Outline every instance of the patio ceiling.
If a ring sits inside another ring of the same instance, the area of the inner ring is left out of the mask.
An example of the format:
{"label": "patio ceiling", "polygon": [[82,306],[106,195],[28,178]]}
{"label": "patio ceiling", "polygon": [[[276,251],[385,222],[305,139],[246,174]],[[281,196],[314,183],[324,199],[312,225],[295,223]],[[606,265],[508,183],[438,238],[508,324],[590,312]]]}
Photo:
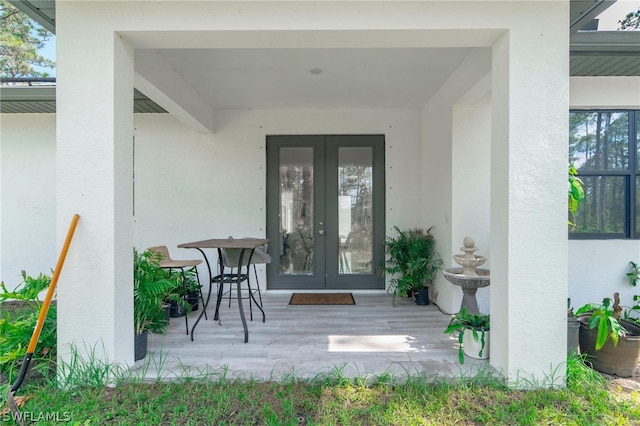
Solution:
{"label": "patio ceiling", "polygon": [[[137,49],[136,54],[136,68],[144,66],[145,59],[157,54],[167,64],[214,109],[251,108],[418,108],[424,105],[469,52],[468,48],[421,48],[417,49],[269,49],[268,53],[259,49],[173,49],[151,50]],[[591,23],[594,17],[615,2],[610,0],[570,0],[571,57],[570,72],[572,76],[640,76],[640,44],[635,32],[617,32],[613,34],[594,31],[578,31]],[[55,30],[55,0],[9,1],[48,28]],[[19,96],[8,99],[3,88],[2,112],[25,112]],[[158,112],[156,104],[138,92],[135,103],[146,106],[136,112]],[[53,103],[51,99],[38,111],[35,99],[31,96],[29,112],[52,112]]]}

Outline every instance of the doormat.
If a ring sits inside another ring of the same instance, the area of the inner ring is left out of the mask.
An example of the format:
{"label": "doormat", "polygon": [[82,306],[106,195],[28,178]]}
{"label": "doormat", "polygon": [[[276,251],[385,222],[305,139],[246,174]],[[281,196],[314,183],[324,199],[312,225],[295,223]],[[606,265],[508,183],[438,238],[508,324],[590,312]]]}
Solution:
{"label": "doormat", "polygon": [[291,305],[355,305],[355,301],[353,297],[352,293],[293,293],[289,303]]}

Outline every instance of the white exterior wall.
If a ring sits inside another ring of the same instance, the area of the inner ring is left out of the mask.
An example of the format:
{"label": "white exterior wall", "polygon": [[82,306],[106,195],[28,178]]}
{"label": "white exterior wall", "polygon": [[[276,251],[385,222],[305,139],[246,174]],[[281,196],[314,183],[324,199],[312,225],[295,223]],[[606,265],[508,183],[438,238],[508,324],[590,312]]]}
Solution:
{"label": "white exterior wall", "polygon": [[[613,297],[614,292],[620,293],[621,303],[626,306],[633,305],[633,296],[640,293],[640,289],[629,285],[625,274],[629,271],[629,261],[640,262],[640,240],[569,240],[569,297],[574,308],[578,308],[587,303],[600,303],[604,297]],[[571,108],[621,108],[640,109],[640,77],[572,77],[570,81],[571,89],[570,104]]]}
{"label": "white exterior wall", "polygon": [[[57,224],[59,240],[67,229],[67,216],[78,211],[83,218],[76,234],[77,248],[68,256],[70,288],[59,293],[62,307],[93,299],[101,301],[99,311],[60,309],[58,338],[62,346],[75,342],[93,343],[103,339],[105,358],[127,364],[132,358],[130,249],[133,244],[133,193],[127,183],[133,171],[131,95],[133,82],[133,58],[136,48],[235,47],[269,48],[273,46],[302,48],[335,47],[484,47],[492,48],[491,226],[490,237],[491,263],[492,364],[510,380],[524,376],[544,380],[565,359],[566,239],[566,142],[568,91],[568,2],[504,1],[453,2],[280,2],[276,5],[269,2],[60,2],[57,6],[58,37]],[[424,222],[438,225],[451,218],[451,183],[425,185],[418,197],[422,207],[428,199],[448,198],[437,202],[431,212],[419,212]],[[526,313],[532,304],[539,310],[540,326],[554,332],[541,335],[529,327]],[[438,132],[450,126],[451,119],[421,131],[443,134],[440,149],[451,144],[453,131]],[[438,152],[439,162],[452,159],[450,154]],[[203,110],[185,105],[195,117]],[[428,174],[421,174],[424,183],[435,181]],[[421,152],[438,144],[428,143]],[[543,130],[535,123],[545,122]],[[545,275],[530,273],[545,270]]]}
{"label": "white exterior wall", "polygon": [[419,110],[253,110],[249,111],[231,110],[218,112],[216,123],[218,131],[215,135],[202,135],[185,127],[174,118],[165,114],[140,114],[136,116],[135,145],[135,247],[140,248],[161,244],[168,246],[174,258],[197,258],[200,253],[176,248],[179,243],[210,238],[241,237],[247,236],[264,237],[266,222],[266,157],[265,144],[267,135],[294,134],[384,134],[386,154],[386,221],[388,230],[397,223],[401,227],[416,223],[419,216],[419,181],[414,177],[420,168],[419,157],[415,154],[419,149]]}
{"label": "white exterior wall", "polygon": [[56,266],[58,246],[56,242],[55,203],[56,158],[55,151],[55,114],[0,114],[0,172],[2,176],[0,180],[1,213],[0,224],[0,279],[6,284],[7,288],[12,289],[21,282],[20,272],[24,269],[27,275],[36,277],[40,272],[52,276],[51,270]]}
{"label": "white exterior wall", "polygon": [[[206,238],[234,236],[265,236],[265,210],[266,136],[274,134],[385,134],[387,203],[386,221],[388,229],[396,224],[402,227],[410,226],[419,220],[418,182],[415,176],[420,167],[419,157],[414,154],[419,150],[419,110],[286,110],[220,111],[217,124],[221,130],[215,135],[198,133],[186,127],[169,114],[135,114],[135,186],[134,247],[141,249],[158,244],[167,245],[174,258],[194,258],[194,251],[176,249],[178,243]],[[11,284],[18,284],[20,271],[24,269],[28,274],[49,273],[55,265],[59,249],[56,245],[55,154],[55,114],[2,114],[2,200],[2,279],[11,289]]]}
{"label": "white exterior wall", "polygon": [[[135,119],[136,153],[136,207],[134,243],[137,248],[166,243],[176,258],[193,258],[191,252],[174,248],[178,243],[203,237],[203,230],[217,236],[223,235],[231,229],[234,234],[264,234],[264,215],[255,211],[264,208],[264,188],[260,186],[264,179],[264,135],[289,132],[289,123],[297,123],[294,133],[324,132],[326,128],[336,133],[362,132],[380,125],[376,132],[387,133],[387,228],[396,223],[406,227],[418,223],[415,192],[411,182],[414,168],[422,168],[420,163],[405,168],[403,160],[418,160],[412,153],[416,147],[405,142],[413,138],[421,126],[415,123],[416,111],[261,111],[227,111],[219,117],[220,135],[199,135],[165,114],[136,114]],[[55,114],[1,114],[1,119],[2,221],[1,279],[10,287],[18,282],[20,270],[25,269],[29,274],[46,273],[55,265],[58,248],[55,237]],[[569,240],[569,295],[573,307],[600,300],[618,291],[627,306],[640,290],[629,285],[624,274],[628,271],[628,261],[640,261],[640,242],[636,240]],[[571,108],[640,108],[640,78],[597,78],[575,77],[571,81]],[[239,183],[248,190],[241,196],[252,208],[236,210],[228,206],[215,207],[216,187],[200,176],[222,179],[227,174],[218,168],[231,167],[226,157],[230,154],[257,166],[248,168]],[[485,144],[478,129],[486,128],[488,122],[483,119],[486,97],[476,104],[455,106],[456,140],[462,149],[467,144]],[[471,179],[474,185],[472,195],[479,204],[486,195],[476,197],[480,179],[463,166],[464,157],[453,165],[452,178],[464,187]],[[489,288],[478,291],[480,310],[485,311]],[[473,233],[482,254],[492,258],[479,234]],[[450,309],[455,310],[459,305],[461,297],[454,290]],[[483,227],[479,225],[458,231],[458,237]],[[233,225],[215,220],[217,216],[231,218]],[[242,153],[228,148],[239,143],[244,146]],[[221,155],[220,145],[227,145],[225,156]],[[413,206],[403,212],[394,206]],[[251,143],[245,143],[245,134],[251,134]],[[233,130],[229,124],[237,121],[239,128]],[[451,252],[456,253],[459,247],[452,243]],[[399,185],[410,190],[393,191]],[[465,129],[475,138],[466,138]],[[192,199],[201,199],[201,203],[192,203]],[[448,305],[438,302],[443,309]]]}
{"label": "white exterior wall", "polygon": [[[421,153],[423,166],[422,193],[422,226],[434,226],[434,231],[445,268],[458,266],[452,259],[453,254],[459,254],[463,238],[468,235],[474,237],[477,247],[482,248],[481,254],[490,259],[489,251],[490,175],[490,140],[491,106],[485,98],[490,89],[491,58],[489,49],[475,49],[458,68],[422,110],[422,134],[423,148]],[[434,283],[432,293],[434,301],[444,312],[455,313],[459,311],[462,295],[461,289],[448,282],[440,273]],[[489,313],[489,288],[478,291],[479,308],[482,312]]]}
{"label": "white exterior wall", "polygon": [[[446,265],[455,267],[459,266],[452,259],[453,254],[462,254],[460,249],[466,236],[474,238],[478,251],[474,254],[486,257],[487,261],[481,268],[491,269],[490,220],[490,191],[491,105],[490,95],[486,95],[475,103],[468,105],[458,105],[453,108],[453,154],[452,183],[453,190],[452,209],[452,253],[447,260]],[[490,313],[490,287],[478,289],[476,296],[480,312]],[[458,312],[462,298],[462,290],[455,287],[452,299],[453,305],[450,312]]]}

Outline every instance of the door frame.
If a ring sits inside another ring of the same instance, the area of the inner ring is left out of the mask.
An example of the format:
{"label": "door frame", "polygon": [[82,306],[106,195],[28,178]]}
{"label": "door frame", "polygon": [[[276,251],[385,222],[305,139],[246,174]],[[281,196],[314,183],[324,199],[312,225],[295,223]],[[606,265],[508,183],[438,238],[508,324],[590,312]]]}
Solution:
{"label": "door frame", "polygon": [[[385,263],[385,215],[386,211],[385,164],[385,134],[328,135],[270,135],[266,136],[267,174],[267,198],[266,202],[267,236],[279,235],[279,196],[273,196],[273,189],[279,186],[279,169],[269,162],[270,155],[276,155],[273,150],[283,147],[294,147],[313,146],[314,150],[313,164],[314,168],[314,248],[314,269],[316,260],[325,263],[325,276],[292,275],[288,276],[279,275],[277,268],[279,256],[279,241],[273,239],[269,245],[269,253],[276,260],[267,266],[267,283],[269,289],[304,290],[355,290],[359,289],[382,290],[386,288],[383,270]],[[339,244],[338,227],[325,226],[324,244],[325,250],[318,250],[318,242],[316,225],[320,222],[324,222],[328,225],[337,219],[338,213],[337,208],[338,186],[327,184],[327,177],[337,176],[338,164],[338,151],[339,147],[371,147],[373,151],[373,228],[373,254],[371,274],[340,274],[338,268]],[[332,199],[336,199],[334,211],[328,211],[326,200]],[[302,286],[300,281],[306,281]],[[321,183],[315,182],[317,178]]]}

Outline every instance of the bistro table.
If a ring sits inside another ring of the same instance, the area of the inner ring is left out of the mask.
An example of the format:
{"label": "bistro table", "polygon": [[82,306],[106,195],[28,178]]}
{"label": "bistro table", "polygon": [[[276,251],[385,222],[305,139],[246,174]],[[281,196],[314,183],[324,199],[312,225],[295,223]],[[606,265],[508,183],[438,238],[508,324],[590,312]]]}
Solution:
{"label": "bistro table", "polygon": [[[265,321],[265,314],[261,304],[257,302],[251,290],[250,281],[249,267],[255,248],[266,244],[270,240],[266,239],[255,239],[243,238],[237,239],[229,238],[227,239],[212,239],[187,243],[179,244],[178,248],[190,248],[198,250],[203,255],[209,274],[209,293],[203,309],[193,326],[191,332],[191,339],[193,342],[195,329],[204,314],[209,303],[213,284],[217,284],[218,289],[215,314],[213,319],[219,321],[219,308],[221,303],[224,284],[236,285],[237,291],[238,307],[244,330],[244,343],[248,343],[248,328],[246,322],[242,301],[241,288],[241,283],[247,281],[249,297],[254,301],[262,313],[264,323]],[[236,272],[225,273],[222,254],[222,249],[241,249],[240,253],[237,270]],[[203,249],[217,249],[218,253],[219,269],[220,273],[214,276],[212,272],[210,263]],[[248,250],[248,260],[244,260]],[[243,267],[247,268],[243,273]]]}

